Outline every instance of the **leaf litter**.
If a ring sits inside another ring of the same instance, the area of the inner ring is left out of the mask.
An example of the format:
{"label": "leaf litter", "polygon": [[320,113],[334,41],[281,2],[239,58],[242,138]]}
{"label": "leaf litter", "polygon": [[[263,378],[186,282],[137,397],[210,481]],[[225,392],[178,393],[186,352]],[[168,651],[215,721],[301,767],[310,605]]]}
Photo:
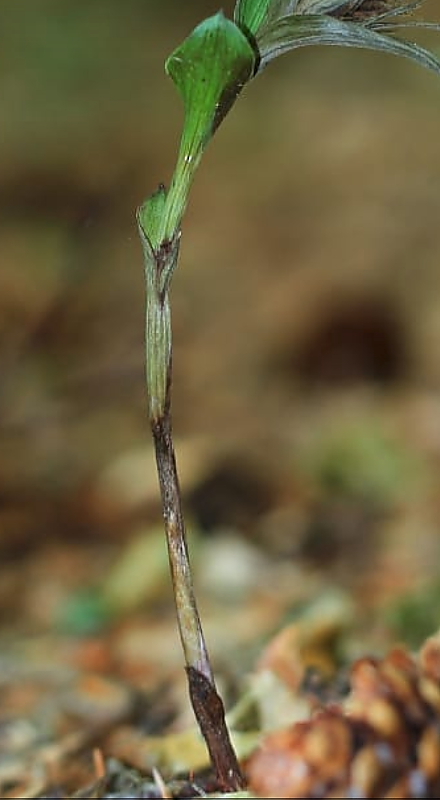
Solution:
{"label": "leaf litter", "polygon": [[[418,140],[421,110],[408,119],[408,98],[397,66],[390,67],[402,98],[387,95],[380,72],[373,101],[366,95],[360,108],[349,79],[336,69],[338,91],[348,104],[348,114],[329,108],[334,77],[321,90],[289,81],[288,94],[274,84],[244,130],[241,158],[252,148],[248,131],[266,130],[261,110],[276,97],[280,120],[276,155],[258,141],[251,156],[262,164],[247,187],[230,180],[230,154],[214,171],[205,209],[227,196],[219,232],[202,208],[203,230],[195,236],[178,305],[178,326],[189,331],[178,360],[189,381],[181,390],[177,423],[186,433],[187,455],[179,445],[194,530],[196,575],[207,574],[202,599],[236,746],[252,789],[231,796],[342,796],[362,790],[366,797],[438,796],[438,639],[424,639],[438,627],[438,460],[440,445],[437,384],[436,303],[438,193],[425,191],[437,180],[438,118],[434,107]],[[53,160],[54,132],[49,135],[43,168],[32,165],[33,142],[2,154],[5,195],[12,199],[0,230],[2,251],[11,268],[2,272],[2,320],[1,518],[0,795],[5,798],[220,797],[187,704],[168,583],[156,535],[159,523],[154,472],[147,444],[140,463],[131,454],[145,438],[142,355],[133,309],[142,307],[138,283],[126,272],[127,248],[118,251],[120,214],[135,203],[124,163],[142,162],[150,119],[146,114],[139,140],[125,132],[139,129],[139,108],[145,105],[143,81],[121,133],[112,126],[117,144],[105,143],[93,114],[103,106],[94,99],[87,114],[79,104],[75,116],[86,121],[81,142]],[[337,314],[331,301],[336,285],[348,310],[375,304],[371,285],[404,315],[400,337],[426,371],[418,383],[403,357],[397,376],[386,373],[384,338],[377,325],[319,340],[321,309]],[[224,288],[225,253],[220,253],[225,228],[238,246],[244,235],[247,249],[231,296]],[[191,305],[197,264],[209,256],[211,269],[205,300],[211,320],[197,322]],[[295,248],[308,269],[294,274],[283,251],[293,247],[279,225],[280,199],[297,218]],[[372,224],[377,233],[361,242],[369,273],[362,272],[357,222]],[[106,3],[106,14],[120,42],[120,4]],[[243,581],[228,582],[227,553],[242,564]],[[397,262],[409,272],[417,264],[417,281],[398,281],[390,265]],[[33,91],[22,105],[42,121],[40,93]],[[417,164],[409,170],[400,120],[404,119]],[[145,52],[145,31],[137,21],[130,30],[130,42]],[[243,368],[250,344],[262,356],[253,373]],[[304,168],[293,156],[292,139],[305,137]],[[241,279],[253,287],[253,304],[243,308]],[[212,443],[195,465],[200,429]],[[290,106],[294,88],[305,107],[303,120]],[[366,81],[367,61],[358,60],[352,79]],[[23,142],[25,128],[9,109],[17,128],[11,142]],[[228,325],[214,313],[218,297],[228,309]],[[407,191],[393,170],[400,151]],[[268,267],[276,259],[281,272],[278,288]],[[365,189],[360,198],[351,189],[352,172]],[[320,362],[307,348],[314,331]],[[297,373],[292,364],[304,345],[306,353]],[[81,269],[90,262],[96,269],[86,282]],[[101,153],[113,175],[104,183]],[[238,393],[233,397],[223,388],[227,377]],[[364,488],[376,514],[366,514]],[[243,471],[255,493],[243,491]],[[337,234],[344,222],[344,254]],[[58,101],[73,105],[67,89]],[[215,419],[223,435],[211,436]],[[333,217],[335,193],[342,206]],[[145,174],[134,192],[144,192]],[[91,216],[93,237],[83,222]],[[318,179],[322,204],[315,204]],[[145,583],[138,563],[145,558]],[[323,529],[329,547],[322,553]]]}

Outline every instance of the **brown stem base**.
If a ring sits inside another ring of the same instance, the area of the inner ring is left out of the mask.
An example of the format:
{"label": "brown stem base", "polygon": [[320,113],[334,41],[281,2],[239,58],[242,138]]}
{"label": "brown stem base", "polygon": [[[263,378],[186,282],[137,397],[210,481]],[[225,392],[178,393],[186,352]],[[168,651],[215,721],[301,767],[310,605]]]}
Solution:
{"label": "brown stem base", "polygon": [[178,622],[185,658],[190,697],[195,716],[207,746],[213,767],[223,791],[235,791],[245,786],[226,724],[223,702],[217,692],[194,594],[181,502],[181,498],[172,437],[171,418],[168,407],[164,416],[151,424],[155,447],[163,510]]}
{"label": "brown stem base", "polygon": [[245,784],[229,735],[226,723],[223,703],[215,688],[202,673],[191,667],[186,667],[191,702],[201,731],[207,745],[213,767],[223,791],[237,791],[244,788]]}

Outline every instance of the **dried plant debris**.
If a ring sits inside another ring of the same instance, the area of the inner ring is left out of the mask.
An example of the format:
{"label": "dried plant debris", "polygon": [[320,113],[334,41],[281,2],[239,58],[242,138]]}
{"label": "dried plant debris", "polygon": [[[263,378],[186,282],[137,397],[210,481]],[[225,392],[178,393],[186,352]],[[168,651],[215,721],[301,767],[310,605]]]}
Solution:
{"label": "dried plant debris", "polygon": [[[13,763],[3,755],[1,798],[46,798],[50,800],[146,798],[248,797],[303,798],[435,798],[440,796],[440,632],[425,642],[417,657],[397,646],[384,658],[365,656],[353,663],[347,684],[342,691],[314,695],[315,701],[304,707],[301,721],[274,730],[278,717],[274,707],[271,721],[255,726],[266,731],[272,721],[272,731],[263,735],[253,728],[251,747],[244,747],[237,732],[233,736],[248,779],[247,791],[223,794],[208,764],[201,737],[193,732],[152,737],[137,729],[135,720],[129,725],[116,721],[110,731],[97,727],[60,736],[59,742],[32,745],[28,729],[21,730],[21,739],[27,743],[23,759],[16,750]],[[311,697],[307,681],[301,681],[293,691],[299,699]],[[173,742],[178,743],[180,754],[165,752],[173,748]],[[268,706],[272,690],[267,683]],[[195,756],[192,747],[200,747],[200,754]]]}
{"label": "dried plant debris", "polygon": [[295,10],[298,13],[308,14],[317,13],[327,14],[345,20],[350,20],[362,22],[372,18],[376,18],[395,15],[406,14],[415,10],[421,5],[421,2],[415,2],[402,5],[401,0],[299,0],[298,4]]}
{"label": "dried plant debris", "polygon": [[391,13],[396,10],[398,6],[401,6],[400,2],[395,2],[388,0],[349,0],[345,2],[337,3],[336,7],[331,9],[328,13],[333,14],[343,19],[351,19],[361,21],[380,14]]}
{"label": "dried plant debris", "polygon": [[413,657],[404,649],[396,648],[384,659],[362,657],[352,667],[349,694],[342,703],[326,707],[309,720],[297,723],[289,728],[268,734],[249,761],[248,772],[250,785],[260,797],[294,798],[436,798],[440,795],[440,634],[425,641],[418,658]]}
{"label": "dried plant debris", "polygon": [[84,789],[71,796],[68,800],[79,800],[79,798],[94,798],[101,800],[132,800],[159,799],[180,800],[203,797],[230,798],[238,798],[253,797],[248,791],[224,794],[215,792],[216,785],[210,776],[192,780],[173,780],[166,783],[159,771],[153,770],[152,777],[147,779],[135,770],[128,768],[123,764],[115,759],[109,759],[106,774]]}

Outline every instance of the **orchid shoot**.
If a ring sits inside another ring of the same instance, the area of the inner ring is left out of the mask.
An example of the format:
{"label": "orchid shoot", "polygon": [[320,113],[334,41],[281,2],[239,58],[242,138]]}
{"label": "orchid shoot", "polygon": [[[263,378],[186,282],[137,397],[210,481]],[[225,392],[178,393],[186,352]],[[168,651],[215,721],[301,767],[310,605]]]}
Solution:
{"label": "orchid shoot", "polygon": [[428,50],[401,37],[410,27],[440,30],[440,24],[419,21],[413,14],[424,4],[423,0],[402,5],[394,0],[237,0],[233,20],[229,20],[220,12],[201,23],[167,60],[165,68],[183,98],[185,116],[177,164],[168,190],[162,185],[138,210],[138,225],[144,253],[146,288],[146,377],[149,418],[154,442],[171,571],[180,633],[184,654],[192,705],[221,787],[226,791],[237,791],[245,783],[229,737],[222,701],[217,692],[193,588],[172,434],[171,415],[172,343],[169,292],[172,277],[178,262],[181,238],[181,225],[194,175],[209,142],[244,87],[278,56],[307,45],[325,45],[364,48],[406,57],[440,75],[440,60]]}

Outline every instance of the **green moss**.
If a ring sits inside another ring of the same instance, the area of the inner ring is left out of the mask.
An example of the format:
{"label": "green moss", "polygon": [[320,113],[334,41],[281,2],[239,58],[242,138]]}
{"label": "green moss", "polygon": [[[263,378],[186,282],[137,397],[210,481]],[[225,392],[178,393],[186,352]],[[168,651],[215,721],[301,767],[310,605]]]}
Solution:
{"label": "green moss", "polygon": [[440,579],[416,592],[407,594],[395,601],[385,612],[385,621],[392,628],[393,637],[398,639],[414,649],[418,649],[427,637],[434,634],[440,627]]}

